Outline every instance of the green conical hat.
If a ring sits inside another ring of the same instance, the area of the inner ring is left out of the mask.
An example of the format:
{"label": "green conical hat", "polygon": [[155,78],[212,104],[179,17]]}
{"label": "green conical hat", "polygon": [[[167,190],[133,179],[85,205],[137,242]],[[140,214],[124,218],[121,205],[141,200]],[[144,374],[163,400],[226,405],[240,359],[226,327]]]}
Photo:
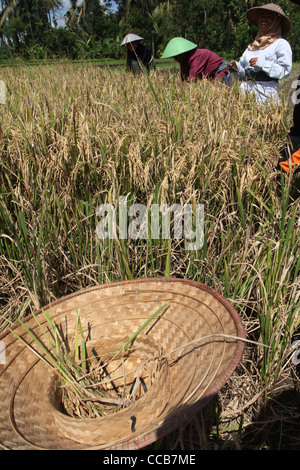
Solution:
{"label": "green conical hat", "polygon": [[162,58],[166,58],[173,57],[178,55],[189,51],[194,49],[198,46],[197,45],[188,40],[185,39],[181,37],[176,37],[172,39],[171,39],[167,45],[162,55]]}

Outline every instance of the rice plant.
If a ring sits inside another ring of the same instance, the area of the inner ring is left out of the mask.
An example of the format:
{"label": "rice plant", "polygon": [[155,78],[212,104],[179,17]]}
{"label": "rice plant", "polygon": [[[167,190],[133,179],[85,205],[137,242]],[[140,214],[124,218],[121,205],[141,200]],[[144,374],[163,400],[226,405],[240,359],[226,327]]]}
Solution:
{"label": "rice plant", "polygon": [[[63,330],[62,325],[58,325],[47,310],[42,310],[40,317],[33,315],[39,334],[36,333],[35,328],[30,329],[21,319],[17,319],[23,328],[23,332],[27,334],[28,340],[24,339],[24,334],[18,335],[14,330],[10,330],[20,341],[47,365],[49,372],[53,371],[57,377],[56,393],[61,403],[61,408],[63,412],[74,418],[88,418],[101,417],[128,407],[138,399],[147,390],[141,375],[142,366],[127,373],[124,365],[126,360],[135,349],[134,341],[150,322],[168,305],[164,304],[151,315],[138,329],[131,337],[122,343],[118,350],[118,341],[114,340],[110,343],[111,349],[106,344],[106,348],[98,351],[93,346],[91,352],[82,327],[79,312],[76,308],[76,324],[74,330],[73,346],[70,346],[69,336],[68,332]],[[114,371],[121,371],[121,376],[116,378],[116,373],[112,378],[110,370]],[[159,370],[160,357],[153,357],[153,361],[157,361],[157,370]],[[141,380],[144,385],[139,387]],[[131,375],[129,381],[126,375]],[[141,389],[140,394],[137,389]],[[128,381],[130,385],[128,390]]]}

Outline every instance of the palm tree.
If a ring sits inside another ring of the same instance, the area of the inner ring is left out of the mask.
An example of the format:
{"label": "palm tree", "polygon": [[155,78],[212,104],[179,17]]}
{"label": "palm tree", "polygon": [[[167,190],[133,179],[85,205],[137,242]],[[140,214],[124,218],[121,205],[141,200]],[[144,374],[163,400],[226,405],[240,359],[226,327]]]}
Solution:
{"label": "palm tree", "polygon": [[37,16],[37,21],[43,20],[46,14],[50,25],[51,21],[50,12],[55,9],[59,8],[63,5],[60,0],[2,0],[1,2],[2,8],[0,12],[0,27],[4,24],[7,19],[12,15],[20,16],[27,17],[34,12]]}
{"label": "palm tree", "polygon": [[71,0],[71,8],[67,12],[65,16],[66,24],[68,28],[85,37],[96,36],[96,37],[101,36],[102,31],[103,27],[103,21],[105,13],[106,7],[102,2],[100,4],[99,0],[83,0],[80,5],[77,4],[77,0]]}
{"label": "palm tree", "polygon": [[168,3],[170,2],[161,2],[157,0],[115,0],[119,7],[120,21],[120,26],[128,22],[131,13],[135,10],[140,12],[145,19],[147,17],[151,26],[148,33],[150,37],[152,48],[152,53],[154,56],[154,45],[153,30],[155,19],[155,15],[154,13],[157,8],[159,8],[159,4]]}

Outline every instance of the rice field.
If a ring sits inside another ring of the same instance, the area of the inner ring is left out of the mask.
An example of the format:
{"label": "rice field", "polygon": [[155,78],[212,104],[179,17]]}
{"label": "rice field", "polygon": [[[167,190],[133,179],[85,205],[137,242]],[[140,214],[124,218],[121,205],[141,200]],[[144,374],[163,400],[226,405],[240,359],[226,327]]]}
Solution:
{"label": "rice field", "polygon": [[[242,362],[216,400],[185,425],[154,445],[154,449],[299,449],[299,367],[292,363],[292,341],[299,339],[300,259],[299,253],[300,219],[299,176],[281,174],[275,169],[280,145],[284,142],[291,123],[291,101],[283,98],[280,106],[273,104],[264,109],[257,106],[251,96],[242,96],[237,85],[229,89],[222,84],[206,81],[186,86],[181,84],[178,73],[159,69],[138,77],[117,68],[103,68],[60,62],[56,64],[1,68],[1,78],[7,84],[7,103],[0,108],[0,277],[0,332],[17,318],[21,318],[53,300],[87,286],[128,279],[150,277],[180,277],[210,285],[231,301],[243,320],[249,342]],[[120,198],[127,196],[127,205],[176,204],[202,204],[204,208],[204,237],[201,249],[186,250],[186,240],[165,237],[99,239],[96,232],[98,221],[97,208],[102,204],[110,204],[118,210]]]}

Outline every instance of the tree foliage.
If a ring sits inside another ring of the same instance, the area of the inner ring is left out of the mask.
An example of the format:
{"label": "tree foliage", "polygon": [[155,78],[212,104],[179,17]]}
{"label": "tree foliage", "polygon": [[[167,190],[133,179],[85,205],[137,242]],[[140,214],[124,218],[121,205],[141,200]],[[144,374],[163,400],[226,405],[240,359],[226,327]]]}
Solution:
{"label": "tree foliage", "polygon": [[[118,58],[123,53],[119,45],[123,36],[129,32],[133,32],[145,38],[145,43],[152,50],[156,57],[160,56],[168,41],[175,36],[181,36],[197,43],[199,47],[210,49],[228,58],[238,58],[256,34],[256,28],[246,21],[246,12],[249,7],[266,3],[264,1],[244,0],[117,0],[113,2],[109,0],[71,0],[71,6],[65,13],[63,26],[58,24],[57,15],[62,12],[62,4],[60,0],[1,0],[0,25],[0,57],[4,58],[13,56],[30,57],[43,57],[98,58],[105,57]],[[300,26],[300,7],[287,0],[282,0],[277,2],[291,19],[293,28],[286,38],[292,46],[294,62],[300,60],[299,30]],[[117,7],[112,9],[113,4]]]}

